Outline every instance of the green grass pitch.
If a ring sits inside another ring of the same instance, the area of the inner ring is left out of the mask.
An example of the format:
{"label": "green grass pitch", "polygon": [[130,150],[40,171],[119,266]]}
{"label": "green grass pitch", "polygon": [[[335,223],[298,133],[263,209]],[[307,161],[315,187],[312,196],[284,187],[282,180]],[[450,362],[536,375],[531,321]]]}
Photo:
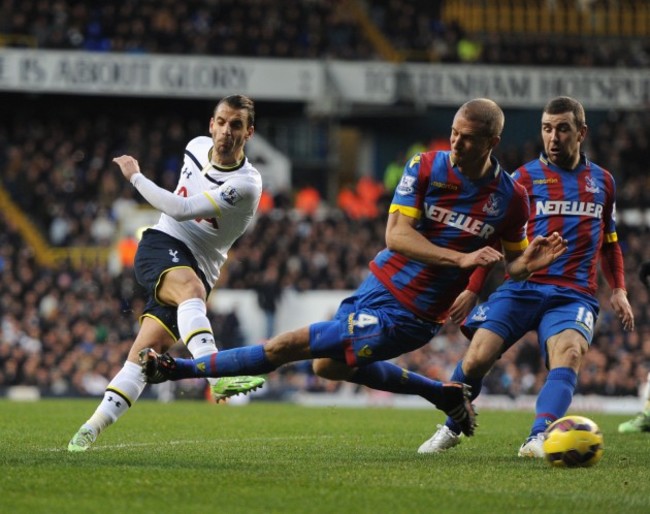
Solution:
{"label": "green grass pitch", "polygon": [[480,412],[477,435],[442,455],[417,455],[417,448],[444,418],[439,411],[386,408],[309,408],[289,404],[254,402],[245,406],[215,405],[199,401],[182,401],[166,404],[143,400],[101,436],[89,452],[71,455],[65,450],[70,437],[95,408],[97,400],[47,400],[31,403],[0,401],[0,511],[13,514],[24,513],[224,513],[228,514],[287,513],[392,513],[573,513],[650,513],[650,434],[619,435],[615,427],[629,416],[582,413],[597,421],[605,436],[604,459],[592,469],[554,469],[541,460],[520,459],[516,455],[533,415],[529,412]]}

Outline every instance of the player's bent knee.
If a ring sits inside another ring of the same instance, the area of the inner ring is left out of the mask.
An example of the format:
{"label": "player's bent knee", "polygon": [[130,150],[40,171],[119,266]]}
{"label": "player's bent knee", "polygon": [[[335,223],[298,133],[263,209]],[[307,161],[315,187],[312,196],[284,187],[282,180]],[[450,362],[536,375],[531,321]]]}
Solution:
{"label": "player's bent knee", "polygon": [[496,359],[493,355],[482,352],[478,352],[469,352],[464,356],[462,365],[463,371],[468,377],[477,378],[481,378],[487,374],[493,365]]}
{"label": "player's bent knee", "polygon": [[570,367],[576,370],[579,368],[582,358],[588,349],[587,342],[581,337],[576,338],[559,338],[555,341],[551,341],[549,345],[549,363],[551,368],[562,367]]}
{"label": "player's bent knee", "polygon": [[312,369],[317,376],[330,380],[346,380],[352,375],[352,370],[344,364],[330,359],[315,359],[312,363]]}
{"label": "player's bent knee", "polygon": [[325,359],[314,359],[312,362],[312,369],[315,374],[320,377],[325,378],[329,378],[328,373],[329,375],[328,365]]}
{"label": "player's bent knee", "polygon": [[583,353],[579,346],[571,346],[566,348],[561,352],[556,352],[551,356],[550,363],[550,368],[563,367],[569,367],[577,370],[579,367],[582,359]]}

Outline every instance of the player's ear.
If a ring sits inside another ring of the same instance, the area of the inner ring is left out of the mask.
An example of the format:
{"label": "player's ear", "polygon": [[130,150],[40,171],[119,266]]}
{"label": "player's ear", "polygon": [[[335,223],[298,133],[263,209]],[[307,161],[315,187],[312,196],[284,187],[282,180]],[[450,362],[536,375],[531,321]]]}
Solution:
{"label": "player's ear", "polygon": [[248,140],[253,136],[254,132],[254,126],[249,126],[251,127],[248,127],[246,136],[245,137],[246,142]]}
{"label": "player's ear", "polygon": [[586,124],[579,129],[578,133],[579,133],[578,140],[581,144],[585,139],[588,131],[588,128]]}
{"label": "player's ear", "polygon": [[490,139],[490,148],[493,149],[498,145],[501,139],[501,137],[499,136],[492,136]]}

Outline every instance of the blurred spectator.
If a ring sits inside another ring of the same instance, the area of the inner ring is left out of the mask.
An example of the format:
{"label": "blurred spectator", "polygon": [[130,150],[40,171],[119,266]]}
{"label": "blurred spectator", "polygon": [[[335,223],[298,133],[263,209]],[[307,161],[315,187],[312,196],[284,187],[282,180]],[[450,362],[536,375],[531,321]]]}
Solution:
{"label": "blurred spectator", "polygon": [[[78,99],[67,103],[55,98],[47,109],[24,107],[8,114],[0,128],[0,164],[2,184],[54,245],[111,245],[115,219],[141,202],[109,163],[116,153],[134,153],[159,182],[173,187],[187,134],[199,133],[207,119],[179,116],[174,107],[140,101],[123,110],[89,108]],[[206,55],[371,60],[379,58],[340,0],[291,0],[281,3],[265,0],[188,1],[182,4],[168,0],[155,3],[132,0],[116,3],[58,1],[47,7],[43,2],[9,0],[0,4],[0,33],[32,36],[40,48]],[[102,268],[76,270],[67,262],[54,269],[41,269],[11,222],[0,216],[0,387],[34,383],[47,395],[89,395],[102,378],[116,374],[130,347],[144,301],[128,265],[115,277]],[[362,205],[358,188],[343,191],[343,208],[300,209],[313,215],[302,217],[291,210],[293,191],[278,192],[268,212],[261,211],[256,225],[233,246],[231,263],[220,287],[254,290],[264,270],[277,265],[279,287],[298,290],[353,289],[363,280],[367,263],[384,245],[384,207],[369,215]],[[630,209],[647,210],[650,175],[645,170],[650,157],[650,118],[646,112],[611,112],[600,126],[590,124],[588,156],[614,173],[618,184],[619,226],[627,275],[633,277],[640,261],[650,259],[649,229],[641,213],[634,224],[625,222]],[[650,304],[647,290],[632,278],[628,284],[639,332],[621,333],[604,294],[599,298],[602,310],[593,346],[587,353],[577,392],[585,394],[636,394],[636,387],[650,370]],[[650,40],[594,39],[495,34],[469,40],[483,46],[476,62],[492,64],[647,68],[650,64]],[[443,24],[438,1],[379,0],[367,3],[370,18],[408,60],[460,62],[459,44],[466,36],[458,23]],[[541,367],[536,343],[527,336],[497,363],[487,390],[512,395],[537,392]],[[407,368],[422,371],[433,378],[447,379],[468,343],[451,324],[432,344],[398,363]],[[298,366],[280,370],[271,387],[330,391],[332,387]],[[216,338],[225,345],[244,343],[236,314],[211,314]],[[519,147],[500,147],[497,154],[506,170],[533,159],[540,149],[531,141]],[[422,150],[411,148],[405,158]],[[126,249],[124,265],[131,260]],[[114,127],[129,127],[122,133]]]}
{"label": "blurred spectator", "polygon": [[[46,10],[41,2],[5,0],[0,13],[0,32],[9,36],[8,45],[17,47],[36,46],[40,48],[112,52],[321,59],[376,60],[382,55],[367,38],[354,14],[344,0],[290,0],[280,3],[269,0],[234,0],[208,1],[192,0],[179,4],[171,0],[161,0],[157,3],[125,0],[118,5],[109,3],[99,5],[89,1],[59,0]],[[441,0],[375,0],[363,4],[365,14],[394,49],[409,61],[468,62],[521,65],[650,67],[650,42],[645,38],[594,38],[589,36],[556,34],[552,37],[527,33],[467,34],[458,21],[444,22],[441,16]],[[591,0],[581,0],[578,5],[583,9]]]}
{"label": "blurred spectator", "polygon": [[[114,277],[102,268],[74,270],[67,265],[51,270],[40,268],[12,225],[0,218],[0,388],[20,384],[35,384],[47,395],[89,395],[102,388],[103,379],[117,372],[130,347],[144,300],[129,268]],[[267,281],[280,285],[270,297],[287,286],[299,290],[330,289],[351,289],[363,279],[367,263],[383,245],[383,218],[352,221],[334,210],[321,220],[297,217],[289,212],[276,212],[259,218],[254,228],[243,236],[232,250],[231,264],[220,287],[254,289],[262,283],[265,270],[278,270],[268,272]],[[629,295],[633,299],[638,332],[622,333],[609,306],[606,293],[600,299],[602,312],[592,347],[587,354],[577,391],[582,394],[637,395],[638,384],[650,371],[650,299],[647,291],[634,276],[641,260],[650,258],[650,249],[644,243],[650,231],[646,226],[634,228],[621,223],[619,232],[624,248]],[[529,334],[498,361],[486,384],[487,393],[535,394],[545,374],[533,334]],[[455,325],[447,325],[432,344],[399,360],[398,365],[422,372],[433,378],[447,379],[468,344]],[[298,366],[280,370],[270,378],[270,390],[281,396],[286,388],[331,391],[330,386]],[[245,344],[236,313],[210,314],[216,338],[224,348]]]}
{"label": "blurred spectator", "polygon": [[273,196],[266,188],[262,192],[258,206],[257,212],[261,214],[267,214],[275,208],[275,202]]}
{"label": "blurred spectator", "polygon": [[370,177],[364,176],[359,179],[354,188],[347,186],[343,187],[338,194],[337,205],[349,218],[354,220],[363,219],[374,219],[378,217],[380,213],[379,208],[379,201],[385,192],[383,185]]}
{"label": "blurred spectator", "polygon": [[117,247],[118,256],[121,269],[133,269],[138,243],[137,239],[132,235],[127,235],[118,242]]}
{"label": "blurred spectator", "polygon": [[270,338],[276,333],[275,326],[275,318],[278,305],[282,295],[282,289],[280,281],[279,271],[277,263],[273,262],[268,264],[255,287],[258,304],[264,313],[266,320],[265,337]]}
{"label": "blurred spectator", "polygon": [[405,153],[401,151],[396,154],[394,159],[389,162],[384,171],[383,176],[383,181],[384,187],[388,194],[392,195],[400,180],[406,163]]}
{"label": "blurred spectator", "polygon": [[299,189],[296,194],[295,201],[295,206],[298,211],[306,215],[314,215],[320,206],[321,202],[320,194],[316,188],[310,185],[308,185]]}
{"label": "blurred spectator", "polygon": [[180,4],[171,0],[161,0],[155,3],[136,0],[124,0],[118,4],[83,1],[59,0],[50,8],[44,8],[42,2],[7,0],[2,4],[10,15],[0,16],[0,32],[16,36],[8,42],[14,46],[25,46],[24,37],[30,38],[39,48],[140,53],[302,58],[336,57],[346,59],[373,59],[376,55],[371,45],[360,35],[360,30],[342,0],[288,0],[280,4],[271,0],[228,0],[212,1],[189,0]]}

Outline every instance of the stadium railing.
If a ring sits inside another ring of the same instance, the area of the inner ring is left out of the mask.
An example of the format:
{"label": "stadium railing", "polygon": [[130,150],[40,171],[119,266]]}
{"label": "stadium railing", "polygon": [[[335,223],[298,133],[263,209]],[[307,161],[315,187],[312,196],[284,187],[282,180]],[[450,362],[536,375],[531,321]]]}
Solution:
{"label": "stadium railing", "polygon": [[52,248],[29,218],[11,199],[4,187],[0,183],[0,209],[4,212],[5,216],[15,224],[26,244],[30,246],[39,265],[47,267],[52,267],[63,261],[68,261],[76,269],[86,265],[107,264],[112,249],[103,247],[74,247]]}

